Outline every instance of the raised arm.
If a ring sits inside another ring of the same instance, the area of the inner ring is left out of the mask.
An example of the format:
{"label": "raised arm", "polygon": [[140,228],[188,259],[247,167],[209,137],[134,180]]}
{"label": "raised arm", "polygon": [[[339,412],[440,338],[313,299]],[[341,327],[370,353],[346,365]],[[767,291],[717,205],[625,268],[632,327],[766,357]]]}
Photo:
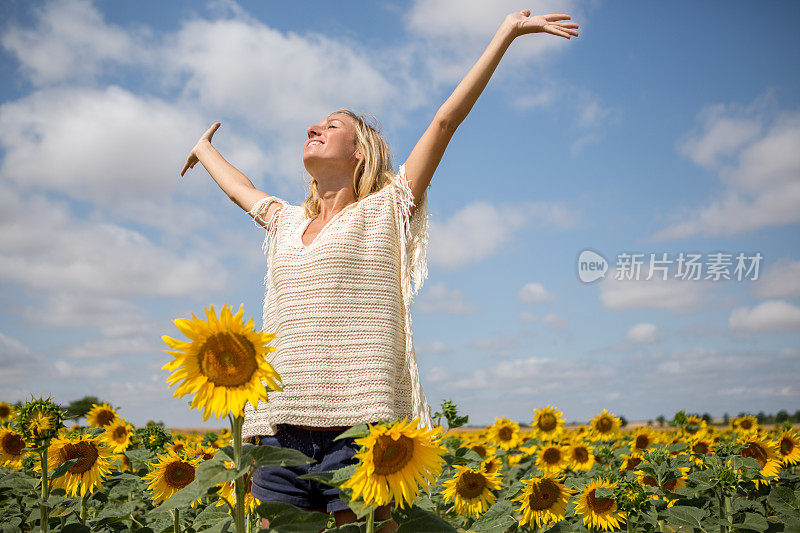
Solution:
{"label": "raised arm", "polygon": [[453,92],[436,113],[431,123],[411,152],[405,163],[405,169],[416,204],[428,186],[450,140],[458,127],[468,114],[490,79],[503,55],[512,41],[520,35],[544,32],[568,38],[578,35],[578,25],[572,22],[558,22],[564,20],[569,20],[571,16],[564,14],[554,14],[530,16],[530,9],[507,15],[484,52]]}
{"label": "raised arm", "polygon": [[[217,122],[210,127],[202,136],[190,153],[180,175],[182,176],[199,161],[206,169],[214,180],[230,199],[245,211],[249,213],[257,201],[269,195],[262,191],[258,190],[247,177],[222,157],[220,153],[212,146],[211,140],[216,130],[220,127],[221,123]],[[266,221],[271,220],[274,213],[281,208],[281,204],[277,202],[270,202],[266,212],[256,220],[265,227]]]}

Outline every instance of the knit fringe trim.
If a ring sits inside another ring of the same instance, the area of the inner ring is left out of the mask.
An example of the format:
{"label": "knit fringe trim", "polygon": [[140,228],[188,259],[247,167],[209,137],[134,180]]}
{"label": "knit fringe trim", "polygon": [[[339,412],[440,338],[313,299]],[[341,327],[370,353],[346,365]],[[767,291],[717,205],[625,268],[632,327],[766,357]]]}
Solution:
{"label": "knit fringe trim", "polygon": [[395,179],[397,184],[399,214],[398,218],[399,230],[401,237],[401,281],[405,312],[406,361],[411,381],[412,417],[419,419],[419,424],[429,429],[434,428],[427,402],[422,388],[414,350],[410,306],[414,296],[422,286],[428,274],[426,255],[428,240],[428,220],[427,189],[412,216],[411,209],[414,205],[414,198],[405,173],[405,168],[402,164]]}

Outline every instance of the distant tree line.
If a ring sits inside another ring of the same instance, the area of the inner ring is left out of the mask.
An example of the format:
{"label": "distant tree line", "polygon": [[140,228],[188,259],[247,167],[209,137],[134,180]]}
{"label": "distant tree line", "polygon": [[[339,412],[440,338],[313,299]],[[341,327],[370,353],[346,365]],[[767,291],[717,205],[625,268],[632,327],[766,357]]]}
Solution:
{"label": "distant tree line", "polygon": [[[784,422],[795,423],[800,423],[800,410],[795,411],[793,415],[783,409],[774,414],[767,414],[761,411],[756,414],[741,412],[736,417],[753,416],[757,419],[759,424],[779,424]],[[690,415],[698,416],[708,424],[713,424],[713,418],[708,412],[701,415],[697,413],[690,413]],[[659,415],[655,420],[661,428],[666,424],[667,420],[664,415]],[[730,415],[726,412],[723,416],[723,424],[727,426],[730,422]],[[653,421],[649,420],[647,425],[653,425]]]}

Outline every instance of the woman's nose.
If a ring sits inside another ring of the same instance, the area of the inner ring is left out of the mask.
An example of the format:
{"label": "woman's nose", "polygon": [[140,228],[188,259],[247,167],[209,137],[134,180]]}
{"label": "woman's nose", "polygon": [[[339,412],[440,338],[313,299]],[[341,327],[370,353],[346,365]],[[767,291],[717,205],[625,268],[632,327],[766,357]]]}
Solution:
{"label": "woman's nose", "polygon": [[312,126],[307,129],[307,134],[309,139],[310,138],[315,135],[319,135],[319,130],[316,126]]}

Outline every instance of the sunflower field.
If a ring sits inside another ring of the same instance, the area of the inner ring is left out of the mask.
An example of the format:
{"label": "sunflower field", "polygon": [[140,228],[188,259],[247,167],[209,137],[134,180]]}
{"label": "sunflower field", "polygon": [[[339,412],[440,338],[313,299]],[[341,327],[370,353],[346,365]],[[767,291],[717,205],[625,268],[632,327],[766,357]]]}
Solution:
{"label": "sunflower field", "polygon": [[[665,431],[648,428],[622,429],[620,418],[603,409],[587,425],[566,429],[561,411],[551,405],[534,409],[528,427],[502,417],[486,428],[464,428],[468,421],[451,402],[443,402],[432,429],[406,419],[352,427],[339,436],[353,438],[360,448],[354,464],[336,471],[308,473],[305,478],[340,489],[340,496],[361,520],[337,527],[333,515],[301,510],[289,504],[257,501],[249,492],[250,480],[257,467],[303,465],[313,461],[297,451],[242,442],[243,405],[268,400],[269,392],[282,390],[280,377],[265,359],[274,335],[253,331],[253,324],[225,305],[218,317],[211,306],[205,319],[179,319],[174,322],[189,341],[163,337],[174,359],[165,365],[175,396],[193,395],[191,407],[229,420],[231,428],[205,434],[172,432],[156,423],[136,428],[121,417],[120,410],[105,403],[94,404],[81,426],[65,419],[65,410],[50,398],[37,398],[15,407],[0,401],[0,531],[5,531],[274,532],[504,532],[562,532],[617,531],[668,532],[800,531],[800,437],[789,422],[767,430],[752,416],[733,417],[727,427],[712,426],[699,416],[678,412]],[[375,510],[388,505],[392,516],[382,521]]]}

